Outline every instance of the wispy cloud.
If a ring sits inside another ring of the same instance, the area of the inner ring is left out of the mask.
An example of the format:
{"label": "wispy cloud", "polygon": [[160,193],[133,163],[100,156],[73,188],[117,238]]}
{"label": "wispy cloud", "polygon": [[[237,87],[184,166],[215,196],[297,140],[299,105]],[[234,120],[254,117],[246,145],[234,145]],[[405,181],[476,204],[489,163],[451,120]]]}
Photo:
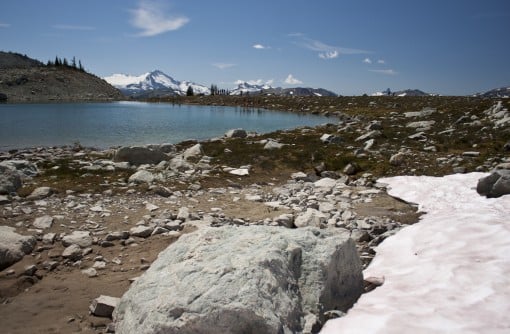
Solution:
{"label": "wispy cloud", "polygon": [[367,58],[364,59],[363,62],[364,63],[368,64],[372,64],[372,60],[371,59],[367,57]]}
{"label": "wispy cloud", "polygon": [[399,73],[391,69],[381,69],[377,70],[373,69],[375,70],[368,70],[375,73],[377,73],[387,75],[396,75]]}
{"label": "wispy cloud", "polygon": [[319,58],[324,59],[333,59],[338,57],[339,56],[339,52],[335,50],[333,51],[323,53],[319,53]]}
{"label": "wispy cloud", "polygon": [[376,61],[378,62],[376,63],[381,64],[385,64],[385,60],[381,59],[380,59]]}
{"label": "wispy cloud", "polygon": [[360,49],[348,48],[338,46],[330,45],[318,40],[311,39],[306,37],[302,34],[291,36],[299,39],[294,43],[301,47],[314,51],[319,52],[319,57],[323,59],[331,59],[336,58],[340,55],[367,54],[372,53],[369,51]]}
{"label": "wispy cloud", "polygon": [[58,24],[51,26],[55,29],[64,30],[85,31],[90,31],[95,30],[95,27],[89,26],[70,25],[64,24]]}
{"label": "wispy cloud", "polygon": [[291,74],[290,73],[284,81],[284,83],[292,85],[298,84],[302,84],[303,82],[300,80],[292,76],[294,75]]}
{"label": "wispy cloud", "polygon": [[145,0],[141,0],[139,3],[138,8],[130,10],[132,17],[130,22],[135,27],[142,31],[136,36],[146,37],[158,35],[170,31],[178,30],[190,21],[186,16],[170,16],[164,13],[164,8],[158,3]]}
{"label": "wispy cloud", "polygon": [[7,28],[11,26],[10,24],[6,23],[1,23],[0,21],[0,28]]}
{"label": "wispy cloud", "polygon": [[229,68],[236,66],[236,64],[228,63],[213,63],[212,65],[217,68],[221,70]]}
{"label": "wispy cloud", "polygon": [[256,49],[267,49],[271,48],[269,46],[265,46],[261,44],[254,44],[252,47]]}

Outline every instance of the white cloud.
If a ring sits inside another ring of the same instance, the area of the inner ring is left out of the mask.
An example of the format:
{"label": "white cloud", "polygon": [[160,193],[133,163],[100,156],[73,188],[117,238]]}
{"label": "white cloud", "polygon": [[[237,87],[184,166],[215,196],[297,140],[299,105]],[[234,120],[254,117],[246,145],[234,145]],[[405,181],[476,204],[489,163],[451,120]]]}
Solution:
{"label": "white cloud", "polygon": [[289,74],[287,78],[283,81],[287,84],[293,85],[298,84],[302,84],[303,82],[292,76],[294,75],[290,74]]}
{"label": "white cloud", "polygon": [[335,50],[333,51],[331,51],[323,53],[319,53],[319,58],[324,59],[333,59],[338,57],[339,56],[339,52]]}
{"label": "white cloud", "polygon": [[144,37],[153,36],[170,31],[178,30],[190,21],[186,16],[169,16],[164,13],[162,6],[156,3],[145,0],[141,0],[137,9],[130,10],[132,17],[130,22],[135,27],[142,31],[136,35]]}
{"label": "white cloud", "polygon": [[237,85],[245,83],[245,82],[251,85],[273,85],[271,84],[275,81],[272,79],[268,80],[258,79],[256,80],[238,80],[234,82]]}
{"label": "white cloud", "polygon": [[376,73],[388,75],[395,75],[399,73],[397,72],[392,69],[382,69],[380,70],[368,70],[375,73]]}
{"label": "white cloud", "polygon": [[236,64],[228,63],[213,63],[212,65],[217,68],[221,70],[236,66]]}
{"label": "white cloud", "polygon": [[0,23],[0,28],[7,28],[11,26],[10,24],[6,23]]}
{"label": "white cloud", "polygon": [[261,44],[254,44],[252,47],[256,49],[269,49],[269,47],[267,46],[265,46]]}
{"label": "white cloud", "polygon": [[385,60],[380,59],[376,61],[378,62],[376,63],[381,64],[385,64]]}
{"label": "white cloud", "polygon": [[62,24],[57,24],[52,26],[54,29],[65,30],[87,31],[90,31],[95,30],[95,27],[87,26],[70,25]]}
{"label": "white cloud", "polygon": [[367,59],[366,57],[363,61],[363,63],[372,64],[372,60],[371,59],[367,57]]}

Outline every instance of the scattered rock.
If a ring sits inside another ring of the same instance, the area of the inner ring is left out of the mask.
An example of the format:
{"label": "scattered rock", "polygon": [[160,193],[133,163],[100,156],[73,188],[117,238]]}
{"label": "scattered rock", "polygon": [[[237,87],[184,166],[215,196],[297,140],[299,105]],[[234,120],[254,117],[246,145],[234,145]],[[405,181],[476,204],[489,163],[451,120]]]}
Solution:
{"label": "scattered rock", "polygon": [[320,227],[326,224],[328,217],[323,213],[317,210],[312,208],[308,208],[305,212],[300,214],[295,218],[294,225],[299,228],[306,227]]}
{"label": "scattered rock", "polygon": [[73,231],[70,235],[65,235],[62,239],[62,243],[64,247],[67,247],[71,245],[77,245],[82,248],[84,248],[88,247],[92,245],[93,241],[92,237],[88,231]]}
{"label": "scattered rock", "polygon": [[76,261],[81,259],[83,257],[83,253],[80,246],[76,244],[71,244],[70,246],[66,247],[62,253],[62,257],[68,259],[72,261]]}
{"label": "scattered rock", "polygon": [[225,137],[230,138],[246,138],[247,136],[247,132],[243,129],[231,129],[225,133]]}
{"label": "scattered rock", "polygon": [[477,192],[481,195],[485,196],[489,198],[495,198],[500,197],[504,195],[510,194],[510,170],[501,169],[495,171],[488,176],[480,179],[477,185]]}
{"label": "scattered rock", "polygon": [[264,149],[267,150],[281,149],[285,144],[283,144],[273,140],[268,140],[266,144],[264,145]]}
{"label": "scattered rock", "polygon": [[50,187],[38,187],[28,196],[27,197],[28,200],[37,200],[46,198],[50,196],[54,193],[54,189],[53,189]]}
{"label": "scattered rock", "polygon": [[150,226],[139,225],[130,229],[130,235],[133,236],[144,238],[150,237],[154,229],[154,227]]}
{"label": "scattered rock", "polygon": [[32,236],[24,236],[16,233],[14,228],[6,226],[0,226],[0,270],[2,270],[17,262],[23,258],[25,254],[27,254],[31,252],[35,246],[37,240]]}
{"label": "scattered rock", "polygon": [[53,217],[46,215],[45,216],[39,217],[36,218],[32,224],[35,228],[42,229],[46,229],[51,228],[52,224],[53,226],[54,219]]}
{"label": "scattered rock", "polygon": [[136,172],[129,177],[129,182],[140,183],[145,183],[149,184],[153,182],[155,180],[155,176],[150,172],[145,170],[141,170]]}
{"label": "scattered rock", "polygon": [[249,175],[249,169],[245,168],[240,168],[238,169],[233,169],[229,171],[229,174],[240,176],[245,176]]}
{"label": "scattered rock", "polygon": [[402,165],[405,161],[405,154],[401,152],[395,154],[390,157],[389,163],[394,166],[398,166]]}
{"label": "scattered rock", "polygon": [[184,159],[184,160],[188,160],[190,158],[196,158],[201,156],[204,154],[203,149],[201,144],[195,144],[195,145],[185,150],[182,155]]}
{"label": "scattered rock", "polygon": [[354,162],[351,162],[346,165],[343,170],[343,173],[347,175],[354,175],[360,171],[360,168],[358,164]]}
{"label": "scattered rock", "polygon": [[117,306],[119,302],[120,298],[102,295],[99,297],[94,299],[89,307],[90,312],[94,315],[100,317],[107,317],[111,318],[114,310]]}
{"label": "scattered rock", "polygon": [[15,193],[22,185],[21,176],[17,171],[7,167],[0,165],[0,194],[8,194]]}
{"label": "scattered rock", "polygon": [[87,268],[89,269],[85,269],[81,271],[84,274],[91,278],[93,277],[97,277],[98,275],[98,273],[95,268]]}
{"label": "scattered rock", "polygon": [[134,146],[132,147],[122,147],[118,149],[115,153],[113,160],[116,162],[128,162],[133,165],[152,164],[156,164],[169,158],[167,155],[158,149],[154,149],[145,147]]}

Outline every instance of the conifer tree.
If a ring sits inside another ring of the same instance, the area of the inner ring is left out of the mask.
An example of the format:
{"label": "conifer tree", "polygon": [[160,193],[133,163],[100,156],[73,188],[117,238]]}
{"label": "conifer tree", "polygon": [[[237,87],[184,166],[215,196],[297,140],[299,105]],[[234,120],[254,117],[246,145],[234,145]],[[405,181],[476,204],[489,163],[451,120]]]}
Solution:
{"label": "conifer tree", "polygon": [[194,94],[194,92],[192,86],[190,85],[187,90],[186,95],[187,96],[193,96]]}

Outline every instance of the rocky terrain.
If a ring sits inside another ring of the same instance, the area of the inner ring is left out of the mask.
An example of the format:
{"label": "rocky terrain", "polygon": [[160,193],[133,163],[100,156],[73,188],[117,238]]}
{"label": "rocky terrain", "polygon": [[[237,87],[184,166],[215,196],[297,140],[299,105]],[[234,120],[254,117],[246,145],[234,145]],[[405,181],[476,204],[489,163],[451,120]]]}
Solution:
{"label": "rocky terrain", "polygon": [[61,66],[46,66],[38,61],[25,56],[13,53],[0,52],[0,101],[12,103],[25,102],[44,102],[75,101],[104,101],[119,100],[124,97],[120,92],[105,81],[91,74],[71,67]]}
{"label": "rocky terrain", "polygon": [[[342,315],[359,295],[383,283],[376,279],[362,278],[361,271],[375,255],[374,247],[407,225],[416,223],[419,217],[414,206],[387,195],[384,184],[377,183],[378,177],[398,175],[440,175],[478,171],[505,170],[509,168],[510,140],[508,102],[474,98],[375,98],[195,97],[172,101],[178,103],[228,104],[331,115],[331,123],[315,128],[303,128],[260,135],[237,129],[229,131],[222,137],[205,141],[100,150],[75,146],[17,150],[0,153],[0,225],[2,229],[0,244],[0,310],[4,316],[0,322],[6,333],[46,332],[112,332],[127,333],[142,322],[146,331],[191,332],[216,327],[218,332],[231,328],[246,332],[264,328],[269,332],[316,332],[328,318]],[[506,172],[499,172],[497,182],[507,182]]]}

